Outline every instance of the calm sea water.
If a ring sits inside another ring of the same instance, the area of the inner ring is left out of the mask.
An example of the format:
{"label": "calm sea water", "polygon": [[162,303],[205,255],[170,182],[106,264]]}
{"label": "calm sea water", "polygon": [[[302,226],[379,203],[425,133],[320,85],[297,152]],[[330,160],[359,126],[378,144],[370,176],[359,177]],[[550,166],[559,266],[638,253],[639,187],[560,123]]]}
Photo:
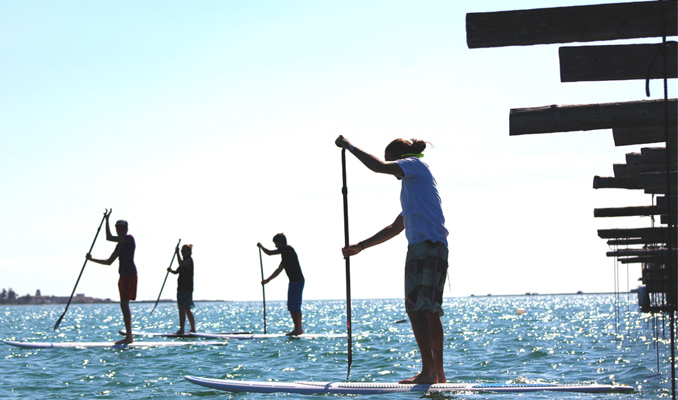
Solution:
{"label": "calm sea water", "polygon": [[[542,393],[520,395],[520,399],[588,399],[597,398],[652,399],[670,397],[669,346],[660,331],[659,344],[655,339],[652,320],[638,309],[635,297],[622,297],[623,304],[620,308],[613,295],[579,295],[575,296],[542,296],[451,298],[445,300],[445,362],[448,381],[463,382],[527,382],[628,384],[637,388],[636,393],[599,395]],[[194,346],[139,349],[23,349],[0,344],[0,398],[45,399],[113,398],[118,399],[174,399],[191,397],[222,399],[298,398],[307,396],[278,394],[231,394],[193,385],[183,379],[184,375],[247,380],[294,380],[341,381],[347,378],[347,347],[345,338],[305,339],[278,338],[258,340],[232,340],[225,346]],[[412,375],[419,371],[419,355],[408,323],[395,323],[406,317],[401,299],[353,300],[353,325],[354,341],[351,380],[390,382]],[[0,335],[3,339],[29,341],[112,341],[120,338],[118,331],[123,326],[118,304],[72,305],[57,332],[52,331],[54,324],[63,311],[63,306],[0,306]],[[262,305],[257,302],[198,302],[195,313],[200,331],[244,331],[263,332]],[[345,333],[345,303],[341,301],[305,301],[304,306],[305,330],[309,333]],[[173,304],[162,304],[149,316],[153,304],[132,304],[135,328],[152,331],[173,331],[177,329],[177,311]],[[292,328],[284,302],[267,302],[267,333],[284,333]],[[519,395],[484,394],[463,394],[446,397],[456,399],[513,398]],[[373,395],[367,398],[409,399],[421,397],[415,394]],[[179,340],[183,339],[141,338],[137,340]],[[518,308],[526,309],[523,315],[515,313]]]}

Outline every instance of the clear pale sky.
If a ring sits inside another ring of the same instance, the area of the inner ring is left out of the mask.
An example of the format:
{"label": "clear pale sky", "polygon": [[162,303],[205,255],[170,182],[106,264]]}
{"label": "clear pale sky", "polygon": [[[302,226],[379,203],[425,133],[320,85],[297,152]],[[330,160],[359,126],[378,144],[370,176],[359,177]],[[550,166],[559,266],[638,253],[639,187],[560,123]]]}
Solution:
{"label": "clear pale sky", "polygon": [[[0,16],[0,123],[3,202],[0,211],[0,286],[24,294],[70,295],[105,208],[113,208],[112,221],[126,219],[137,243],[136,262],[139,272],[139,299],[156,299],[178,239],[194,245],[195,299],[261,300],[258,241],[273,249],[272,235],[283,231],[299,256],[306,279],[305,299],[342,299],[345,295],[340,151],[333,142],[341,133],[359,147],[380,157],[392,138],[418,138],[434,143],[424,154],[438,182],[450,236],[450,281],[445,296],[613,291],[615,261],[605,255],[609,248],[596,229],[650,226],[649,218],[593,219],[593,208],[651,204],[651,196],[627,190],[592,190],[593,175],[612,176],[612,163],[623,163],[626,152],[639,151],[640,146],[614,147],[611,130],[508,137],[509,109],[557,104],[581,104],[645,99],[644,82],[559,83],[558,45],[468,50],[464,21],[467,13],[545,7],[544,2],[522,0],[474,2],[434,1],[346,1],[330,2],[147,1],[143,2],[39,1],[4,2]],[[351,242],[364,239],[390,223],[400,211],[398,180],[370,172],[348,154],[348,191]],[[406,240],[403,235],[352,258],[352,298],[401,297]],[[76,292],[117,300],[117,262],[109,267],[88,262]],[[266,286],[267,300],[285,299],[287,280],[284,274]],[[96,258],[107,258],[115,248],[102,231],[92,253]],[[281,258],[263,256],[266,276],[276,268]],[[162,298],[175,298],[176,277],[169,278]],[[630,288],[636,287],[640,266],[630,265]],[[557,0],[547,6],[608,3]],[[652,82],[652,99],[663,98],[661,82]],[[626,288],[626,266],[622,266],[622,288]]]}

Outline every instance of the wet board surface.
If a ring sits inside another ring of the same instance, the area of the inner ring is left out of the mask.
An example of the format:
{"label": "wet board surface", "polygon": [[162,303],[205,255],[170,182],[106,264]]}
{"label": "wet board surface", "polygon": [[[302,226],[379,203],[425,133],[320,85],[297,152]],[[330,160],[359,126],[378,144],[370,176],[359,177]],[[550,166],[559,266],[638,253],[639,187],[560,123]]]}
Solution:
{"label": "wet board surface", "polygon": [[198,345],[203,346],[215,346],[228,344],[224,341],[192,341],[188,342],[178,341],[145,342],[141,341],[128,344],[116,344],[113,342],[25,342],[4,340],[5,344],[23,348],[37,349],[52,348],[112,348],[116,349],[137,348],[162,347],[194,346]]}
{"label": "wet board surface", "polygon": [[191,333],[192,336],[199,337],[217,339],[229,339],[250,340],[259,339],[282,338],[314,339],[325,338],[346,338],[347,334],[311,334],[293,335],[289,336],[285,334],[265,334],[243,333],[202,333],[199,332],[195,333]]}
{"label": "wet board surface", "polygon": [[449,392],[507,392],[514,393],[544,391],[594,393],[614,392],[619,393],[629,393],[634,391],[633,387],[622,385],[579,384],[570,385],[564,384],[525,384],[509,383],[501,384],[475,383],[459,383],[425,384],[410,385],[394,383],[356,382],[297,382],[239,381],[186,376],[186,380],[195,384],[215,389],[232,392],[283,393],[310,394],[321,394],[325,393],[340,394],[378,394],[404,392],[436,393]]}

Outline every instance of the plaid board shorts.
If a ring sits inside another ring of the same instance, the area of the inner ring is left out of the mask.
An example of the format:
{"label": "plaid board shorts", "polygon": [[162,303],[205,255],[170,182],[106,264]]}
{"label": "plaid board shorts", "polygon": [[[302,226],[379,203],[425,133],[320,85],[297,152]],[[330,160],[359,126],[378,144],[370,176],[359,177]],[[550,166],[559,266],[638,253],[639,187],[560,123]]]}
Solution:
{"label": "plaid board shorts", "polygon": [[447,274],[449,251],[445,244],[438,242],[425,241],[417,243],[409,244],[408,249],[405,270],[405,304],[407,312],[422,311],[437,314],[441,317],[444,313],[442,307],[444,286]]}

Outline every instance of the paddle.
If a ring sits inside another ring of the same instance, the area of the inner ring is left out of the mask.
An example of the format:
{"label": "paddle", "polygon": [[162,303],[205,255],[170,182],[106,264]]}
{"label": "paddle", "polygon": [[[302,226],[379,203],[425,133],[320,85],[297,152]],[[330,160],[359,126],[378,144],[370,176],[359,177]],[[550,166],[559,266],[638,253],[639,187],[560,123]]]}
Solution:
{"label": "paddle", "polygon": [[[264,329],[264,333],[265,335],[267,331],[266,328],[266,312],[265,291],[265,285],[260,285],[262,286],[263,306],[263,311]],[[262,255],[262,251],[260,247],[259,248],[260,263],[261,271],[261,276],[262,282],[264,279],[263,264]]]}
{"label": "paddle", "polygon": [[[83,273],[88,260],[86,257],[70,297],[66,305],[66,308],[57,321],[54,326],[54,330],[57,330],[60,324],[68,309],[80,279]],[[105,209],[104,215],[97,230],[93,241],[89,250],[88,254],[92,252],[92,250],[104,221],[107,217],[113,211],[111,210]]]}
{"label": "paddle", "polygon": [[[156,308],[160,299],[163,290],[168,276],[169,274],[169,270],[168,270],[164,279],[160,292],[153,308],[149,315],[150,316]],[[173,251],[173,256],[170,263],[169,267],[170,269],[176,256],[177,248],[178,250],[181,240],[180,238],[179,240],[176,247],[174,253]]]}
{"label": "paddle", "polygon": [[[350,380],[349,379],[352,360],[352,345],[351,322],[351,293],[350,288],[351,284],[350,279],[350,256],[345,257],[346,281],[347,314],[348,362],[348,368],[346,381]],[[342,189],[343,199],[344,225],[345,248],[349,246],[348,208],[347,189],[346,159],[345,155],[346,149],[342,149],[341,155],[342,159],[342,173],[343,185]]]}

